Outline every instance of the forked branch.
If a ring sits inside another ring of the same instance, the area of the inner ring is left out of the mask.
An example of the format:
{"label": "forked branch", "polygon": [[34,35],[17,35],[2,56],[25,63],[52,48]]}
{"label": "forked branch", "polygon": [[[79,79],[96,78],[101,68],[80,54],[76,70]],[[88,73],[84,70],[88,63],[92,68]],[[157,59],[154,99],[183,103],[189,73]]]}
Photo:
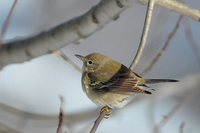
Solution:
{"label": "forked branch", "polygon": [[193,8],[177,0],[157,0],[156,4],[166,8],[179,13],[184,16],[187,16],[191,18],[196,21],[200,22],[200,10],[196,9]]}
{"label": "forked branch", "polygon": [[[187,16],[196,21],[200,21],[200,11],[199,9],[195,9],[191,7],[186,4],[181,2],[182,1],[176,0],[156,0],[156,5],[158,5],[162,7],[164,7],[175,12],[177,12],[182,15],[185,16]],[[148,0],[138,0],[143,4],[147,4]]]}
{"label": "forked branch", "polygon": [[[70,43],[77,42],[82,39],[84,39],[91,35],[95,32],[99,30],[109,22],[114,19],[123,11],[132,5],[135,0],[101,0],[96,6],[92,7],[89,11],[82,15],[78,17],[72,19],[50,30],[24,40],[15,40],[11,42],[6,43],[2,47],[0,51],[0,69],[9,64],[16,63],[21,63],[32,59],[42,55],[50,53],[63,47]],[[172,0],[155,0],[156,4],[169,9],[190,17],[198,21],[200,20],[200,11],[192,8],[178,1]]]}

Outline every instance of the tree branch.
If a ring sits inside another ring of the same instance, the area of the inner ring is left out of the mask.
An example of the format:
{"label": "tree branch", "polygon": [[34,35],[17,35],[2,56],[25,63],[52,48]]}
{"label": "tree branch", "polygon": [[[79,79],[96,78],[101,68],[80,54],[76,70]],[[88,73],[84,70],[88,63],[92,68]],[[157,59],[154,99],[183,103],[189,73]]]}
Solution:
{"label": "tree branch", "polygon": [[182,122],[180,125],[179,129],[179,133],[184,133],[185,122]]}
{"label": "tree branch", "polygon": [[3,133],[22,133],[20,132],[15,129],[11,128],[8,126],[2,123],[0,123],[0,132]]}
{"label": "tree branch", "polygon": [[101,0],[97,5],[93,7],[87,12],[81,16],[72,19],[48,31],[44,32],[40,34],[24,40],[19,40],[7,43],[3,45],[0,51],[0,68],[4,67],[6,65],[13,63],[21,63],[42,55],[46,54],[61,48],[70,43],[76,42],[87,37],[91,35],[95,32],[99,30],[105,25],[112,20],[113,20],[124,10],[129,7],[130,3],[128,3],[132,0]]}
{"label": "tree branch", "polygon": [[108,118],[110,116],[112,109],[107,106],[104,106],[101,110],[99,115],[97,119],[96,119],[92,128],[90,132],[91,133],[95,133],[99,125],[103,119],[104,118]]}
{"label": "tree branch", "polygon": [[191,100],[189,99],[193,96],[191,94],[193,93],[193,92],[190,94],[187,94],[183,96],[180,100],[168,114],[159,122],[161,123],[159,123],[154,127],[153,132],[154,133],[160,133],[161,130],[173,117],[181,107],[183,104],[189,100]]}
{"label": "tree branch", "polygon": [[170,43],[170,42],[178,30],[180,23],[183,17],[182,15],[181,15],[178,20],[175,26],[172,31],[168,36],[166,41],[165,42],[165,43],[159,52],[147,66],[143,71],[141,74],[143,75],[146,74],[150,69],[151,71],[151,69],[160,58],[165,50],[166,50]]}
{"label": "tree branch", "polygon": [[[158,5],[162,7],[164,7],[168,9],[178,13],[184,16],[187,16],[196,21],[200,21],[200,10],[196,9],[193,8],[177,0],[156,0],[156,5]],[[148,0],[138,0],[143,4],[147,4]]]}
{"label": "tree branch", "polygon": [[58,51],[55,51],[51,54],[53,54],[60,57],[66,61],[68,63],[79,72],[82,72],[82,69],[77,66],[73,61],[74,60],[72,60],[65,55],[61,50],[56,50]]}
{"label": "tree branch", "polygon": [[146,42],[147,42],[148,34],[150,27],[152,16],[153,11],[155,3],[155,0],[149,0],[147,8],[145,20],[143,30],[141,37],[140,44],[135,57],[134,58],[130,66],[130,69],[133,70],[134,70],[134,69],[138,64],[143,52]]}
{"label": "tree branch", "polygon": [[62,133],[63,121],[64,121],[63,118],[64,117],[63,108],[64,99],[61,95],[60,98],[60,102],[61,102],[60,106],[59,117],[59,121],[56,133]]}
{"label": "tree branch", "polygon": [[0,46],[1,46],[3,41],[2,41],[6,33],[10,23],[12,16],[14,10],[18,1],[19,0],[14,0],[14,1],[10,10],[7,17],[6,18],[6,19],[1,30],[0,35]]}
{"label": "tree branch", "polygon": [[195,40],[192,32],[190,26],[189,22],[187,22],[185,21],[184,25],[184,29],[185,33],[184,31],[186,39],[190,45],[191,48],[194,53],[194,55],[196,56],[199,66],[200,64],[200,47],[199,49],[198,44]]}
{"label": "tree branch", "polygon": [[183,15],[183,16],[187,16],[191,18],[196,21],[200,22],[200,10],[195,9],[179,1],[175,0],[157,0],[157,5],[159,5],[168,9],[179,13]]}
{"label": "tree branch", "polygon": [[[114,19],[123,11],[128,8],[132,4],[134,0],[101,0],[96,6],[92,7],[89,11],[82,15],[78,17],[72,19],[50,30],[29,38],[22,40],[16,40],[11,42],[5,43],[2,47],[0,51],[0,69],[9,64],[16,63],[21,63],[32,59],[39,56],[50,53],[63,47],[67,44],[74,42],[78,42],[79,40],[84,39],[99,30],[109,22]],[[156,0],[156,3],[161,6],[180,13],[184,15],[188,16],[198,21],[200,20],[200,11],[192,8],[180,2],[173,0]]]}

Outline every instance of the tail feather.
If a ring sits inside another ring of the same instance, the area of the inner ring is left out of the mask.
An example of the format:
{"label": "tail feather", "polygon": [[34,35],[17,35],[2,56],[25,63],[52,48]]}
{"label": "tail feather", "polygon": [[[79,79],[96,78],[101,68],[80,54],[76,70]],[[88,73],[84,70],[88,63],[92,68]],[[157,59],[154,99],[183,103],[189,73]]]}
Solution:
{"label": "tail feather", "polygon": [[151,88],[145,84],[140,85],[143,86],[147,88]]}
{"label": "tail feather", "polygon": [[144,93],[148,94],[152,94],[150,91],[144,90]]}
{"label": "tail feather", "polygon": [[171,82],[180,82],[178,80],[168,79],[145,79],[145,84],[153,84],[158,83]]}

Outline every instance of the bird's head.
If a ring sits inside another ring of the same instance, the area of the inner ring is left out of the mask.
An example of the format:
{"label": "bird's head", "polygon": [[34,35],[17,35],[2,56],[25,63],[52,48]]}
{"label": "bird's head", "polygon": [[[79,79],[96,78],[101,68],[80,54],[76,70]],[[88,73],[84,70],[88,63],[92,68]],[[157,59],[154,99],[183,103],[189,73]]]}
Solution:
{"label": "bird's head", "polygon": [[98,53],[94,53],[90,54],[86,56],[78,55],[76,54],[75,56],[80,59],[83,63],[83,69],[82,67],[83,72],[93,72],[100,68],[102,63],[106,60],[106,56],[102,55]]}

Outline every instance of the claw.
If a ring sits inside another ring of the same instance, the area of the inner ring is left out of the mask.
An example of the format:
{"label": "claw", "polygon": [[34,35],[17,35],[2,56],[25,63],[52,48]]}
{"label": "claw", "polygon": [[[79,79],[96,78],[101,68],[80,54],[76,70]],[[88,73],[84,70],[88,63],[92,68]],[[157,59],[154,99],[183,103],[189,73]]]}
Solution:
{"label": "claw", "polygon": [[105,114],[105,118],[108,119],[111,114],[111,110],[113,109],[109,108],[111,107],[105,106],[101,109],[100,113],[104,113]]}

